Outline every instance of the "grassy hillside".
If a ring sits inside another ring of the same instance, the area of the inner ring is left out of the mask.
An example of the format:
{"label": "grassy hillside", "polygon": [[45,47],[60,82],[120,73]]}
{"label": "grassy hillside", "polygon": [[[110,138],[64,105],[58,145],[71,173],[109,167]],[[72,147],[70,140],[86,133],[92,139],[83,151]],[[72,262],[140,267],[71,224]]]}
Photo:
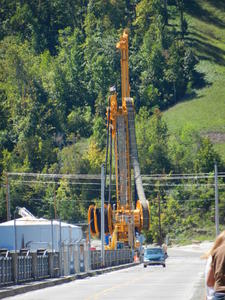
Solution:
{"label": "grassy hillside", "polygon": [[183,102],[176,105],[164,113],[164,117],[167,122],[170,131],[175,132],[188,123],[195,127],[202,135],[207,135],[215,145],[215,149],[220,153],[225,161],[225,0],[189,0],[186,9],[186,15],[189,25],[189,32],[191,33],[188,40],[193,46],[199,59],[197,70],[203,74],[204,82],[201,88],[196,88],[191,95],[185,98]]}

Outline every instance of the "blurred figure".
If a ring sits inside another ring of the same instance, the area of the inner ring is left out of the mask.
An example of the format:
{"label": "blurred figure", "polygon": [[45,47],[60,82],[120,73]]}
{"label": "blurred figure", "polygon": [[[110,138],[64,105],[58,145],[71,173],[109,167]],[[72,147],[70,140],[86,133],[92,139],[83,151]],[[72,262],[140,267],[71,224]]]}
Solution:
{"label": "blurred figure", "polygon": [[167,250],[167,246],[164,242],[164,244],[162,244],[162,248],[164,252],[165,256],[166,259],[168,257]]}
{"label": "blurred figure", "polygon": [[[225,300],[225,229],[224,231],[220,233],[216,239],[214,244],[208,254],[208,258],[206,266],[206,285],[207,289],[206,292],[210,294],[208,295],[207,293],[206,299],[213,300]],[[210,262],[211,259],[211,264]]]}
{"label": "blurred figure", "polygon": [[213,287],[209,287],[207,284],[207,277],[211,266],[212,258],[211,253],[212,249],[213,249],[213,246],[206,254],[202,256],[202,258],[207,259],[205,269],[204,276],[205,274],[205,289],[206,293],[205,300],[213,300],[214,294],[214,289]]}

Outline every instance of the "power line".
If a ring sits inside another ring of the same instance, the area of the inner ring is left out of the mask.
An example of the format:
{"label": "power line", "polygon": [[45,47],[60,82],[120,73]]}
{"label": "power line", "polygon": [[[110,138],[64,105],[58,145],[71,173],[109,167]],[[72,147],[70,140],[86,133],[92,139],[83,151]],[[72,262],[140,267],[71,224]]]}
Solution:
{"label": "power line", "polygon": [[[195,183],[187,184],[181,184],[183,183],[177,184],[165,184],[167,183],[157,185],[148,183],[143,183],[143,186],[146,187],[152,187],[156,188],[161,187],[167,188],[166,187],[204,187],[214,187],[215,185],[214,183],[210,184]],[[51,184],[55,184],[60,185],[60,183],[47,181],[33,181],[17,180],[13,180],[13,182],[18,183],[23,183],[27,185],[38,183],[36,184],[45,184],[43,185]],[[88,182],[82,183],[84,182],[70,182],[67,184],[71,185],[84,186],[100,186],[100,184],[96,183]],[[88,188],[84,189],[82,186],[82,190],[85,191],[101,191],[101,189],[100,187],[95,189],[93,188]],[[225,185],[224,183],[221,183],[217,185],[220,188],[224,187]],[[116,190],[115,188],[111,190],[115,192]],[[116,185],[115,184],[111,184],[115,187]],[[108,188],[105,189],[108,190]]]}
{"label": "power line", "polygon": [[[25,182],[37,183],[60,184],[60,182],[56,181],[51,181],[35,180],[11,179],[10,181],[18,182],[22,182],[27,183]],[[160,180],[165,181],[169,180],[186,179],[193,179],[198,180],[196,179],[201,179],[205,178],[206,179],[210,178],[214,178],[214,176],[206,177],[200,177],[195,176],[195,177],[174,177],[160,178],[161,179]],[[87,184],[100,185],[100,182],[86,182],[88,181],[82,182],[78,181],[76,182],[69,182],[69,184],[83,184],[83,185]],[[148,178],[142,177],[143,181],[145,181],[145,179],[149,180],[153,179],[154,180],[159,180],[160,179],[156,177]],[[217,177],[224,178],[225,178],[225,175],[221,175]],[[64,179],[71,179],[69,178],[61,178]],[[114,183],[112,183],[112,185],[117,185]],[[83,178],[78,178],[81,179]],[[143,183],[146,184],[148,183]]]}
{"label": "power line", "polygon": [[[201,179],[207,179],[214,178],[214,175],[203,175],[187,176],[163,176],[159,177],[155,176],[142,175],[142,179],[145,180],[169,180],[192,179],[196,179],[194,180]],[[225,175],[218,175],[218,178],[225,178]]]}
{"label": "power line", "polygon": [[[79,198],[77,199],[71,198],[69,199],[61,198],[56,200],[58,201],[56,202],[67,201],[79,202],[81,203],[85,202],[89,203],[93,202],[100,201],[100,199],[83,199]],[[50,201],[54,202],[54,197],[50,198],[30,198],[31,201],[38,201],[36,202],[43,201]]]}
{"label": "power line", "polygon": [[57,178],[64,179],[99,179],[100,181],[101,177],[100,174],[52,174],[34,173],[22,173],[14,172],[10,172],[9,171],[8,176],[13,176],[30,177],[46,178],[57,179]]}
{"label": "power line", "polygon": [[[207,184],[201,183],[170,183],[172,184],[164,183],[159,183],[159,185],[148,183],[143,183],[143,186],[160,187],[175,187],[179,186],[190,187],[194,186],[205,187],[213,187],[216,185],[213,183],[205,183]],[[50,181],[46,181],[28,180],[22,180],[12,179],[10,180],[16,183],[24,183],[29,185],[30,184],[48,184],[59,185],[62,183],[60,182]],[[89,185],[100,186],[100,183],[92,182],[66,182],[70,185],[76,185],[80,186],[84,185],[85,186]],[[221,187],[224,186],[225,186],[225,183],[220,183],[217,185]],[[116,186],[116,184],[111,184],[112,186]]]}
{"label": "power line", "polygon": [[[26,173],[11,172],[7,173],[9,177],[19,176],[22,177],[33,177],[40,178],[61,179],[70,179],[72,180],[77,179],[88,180],[86,179],[93,180],[100,180],[101,178],[100,174],[53,174],[31,173]],[[214,178],[214,174],[212,173],[186,173],[181,174],[143,174],[142,177],[143,180],[174,180],[193,179],[197,180],[198,179],[207,179]],[[219,174],[218,172],[218,178],[225,178],[225,174],[224,172],[220,172]],[[113,175],[111,179],[115,179],[115,175]]]}
{"label": "power line", "polygon": [[[30,180],[32,181],[26,180],[18,180],[12,179],[11,181],[19,183],[32,183],[49,184],[55,184],[60,185],[61,183],[62,182],[48,181],[40,181]],[[100,183],[90,182],[67,182],[68,184],[73,185],[96,185],[100,186]]]}
{"label": "power line", "polygon": [[[67,199],[61,198],[56,200],[59,202],[64,201],[69,201],[78,202],[82,203],[85,202],[89,203],[98,201],[100,204],[100,199],[80,199],[82,198],[74,199],[75,198]],[[176,201],[181,202],[196,201],[200,201],[204,202],[209,201],[214,201],[216,200],[212,198],[208,199],[202,199],[196,198],[198,199],[175,199]],[[41,201],[45,201],[47,200],[54,201],[54,200],[53,196],[52,198],[30,198],[29,200],[33,202],[34,201],[38,202]],[[167,202],[168,200],[164,198],[165,199],[162,199],[163,202]],[[151,200],[155,201],[155,199],[150,199],[149,202],[153,201]]]}
{"label": "power line", "polygon": [[[210,184],[201,184],[197,183],[189,184],[162,184],[157,185],[153,184],[143,183],[143,186],[161,187],[173,187],[182,186],[187,187],[191,186],[190,187],[194,186],[201,187],[199,186],[208,187],[214,187],[215,185],[214,183]],[[218,184],[218,186],[225,186],[225,184],[221,183],[222,184]]]}

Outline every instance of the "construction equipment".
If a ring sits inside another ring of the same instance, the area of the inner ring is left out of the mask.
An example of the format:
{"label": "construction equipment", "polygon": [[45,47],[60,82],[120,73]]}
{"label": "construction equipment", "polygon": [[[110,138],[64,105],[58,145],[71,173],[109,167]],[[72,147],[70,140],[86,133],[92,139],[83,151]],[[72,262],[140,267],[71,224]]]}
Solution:
{"label": "construction equipment", "polygon": [[[118,106],[117,95],[116,91],[114,87],[110,89],[111,94],[109,98],[109,104],[107,110],[107,136],[106,167],[107,169],[108,147],[110,147],[110,157],[108,206],[106,203],[104,209],[105,213],[105,233],[112,236],[107,249],[117,249],[120,244],[131,248],[135,248],[135,232],[149,229],[149,206],[144,193],[138,159],[138,154],[136,141],[135,126],[134,107],[133,100],[130,95],[128,56],[128,32],[126,29],[115,47],[121,51],[121,90],[122,106]],[[95,205],[90,205],[88,213],[88,221],[90,225],[90,231],[93,236],[99,236],[101,227],[100,220],[101,220],[100,211]],[[116,187],[116,195],[117,201],[116,208],[112,210],[110,203],[111,199],[112,148],[112,138],[114,142],[115,169]],[[132,186],[131,181],[134,177],[136,199],[132,200]]]}

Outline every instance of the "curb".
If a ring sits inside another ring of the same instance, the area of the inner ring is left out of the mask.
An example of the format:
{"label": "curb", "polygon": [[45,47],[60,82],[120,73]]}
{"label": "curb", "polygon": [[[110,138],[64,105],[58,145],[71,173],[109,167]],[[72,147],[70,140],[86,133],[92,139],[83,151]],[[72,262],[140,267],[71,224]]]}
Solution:
{"label": "curb", "polygon": [[123,269],[132,267],[137,265],[140,263],[128,263],[130,264],[126,264],[117,266],[109,267],[104,269],[100,269],[77,274],[73,275],[71,275],[59,278],[47,279],[41,281],[34,281],[18,285],[8,286],[7,286],[0,288],[0,299],[17,295],[32,291],[33,291],[44,288],[51,287],[61,284],[67,283],[72,281],[103,274],[106,273]]}

